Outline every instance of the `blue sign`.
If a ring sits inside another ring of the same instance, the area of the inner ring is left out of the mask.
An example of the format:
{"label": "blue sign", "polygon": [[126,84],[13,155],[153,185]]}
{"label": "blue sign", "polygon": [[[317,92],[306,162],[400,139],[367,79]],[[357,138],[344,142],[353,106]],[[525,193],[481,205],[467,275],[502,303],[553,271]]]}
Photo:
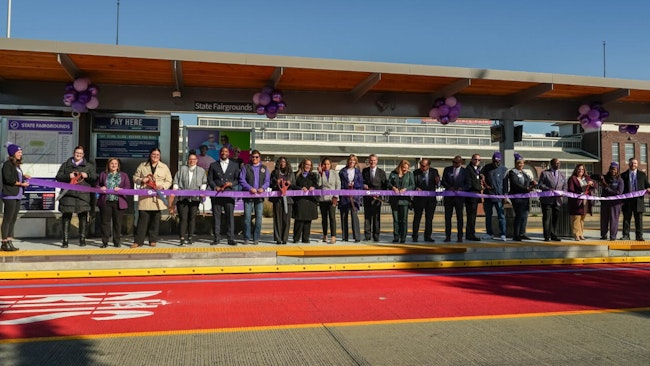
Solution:
{"label": "blue sign", "polygon": [[146,118],[122,116],[109,116],[107,117],[95,117],[93,120],[93,127],[94,131],[159,131],[159,126],[160,122],[158,118]]}
{"label": "blue sign", "polygon": [[151,150],[156,147],[159,147],[159,143],[158,136],[144,135],[124,135],[102,134],[97,134],[97,158],[107,158],[111,157],[122,158],[148,158]]}

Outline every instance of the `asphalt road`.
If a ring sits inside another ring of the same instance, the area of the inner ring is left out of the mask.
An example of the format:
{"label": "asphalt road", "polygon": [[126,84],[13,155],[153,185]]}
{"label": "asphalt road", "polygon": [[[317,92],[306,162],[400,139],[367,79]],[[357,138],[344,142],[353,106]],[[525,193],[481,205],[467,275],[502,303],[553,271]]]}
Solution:
{"label": "asphalt road", "polygon": [[199,276],[147,278],[0,281],[0,359],[4,365],[474,365],[648,365],[650,361],[650,264],[602,266],[521,267],[408,271]]}

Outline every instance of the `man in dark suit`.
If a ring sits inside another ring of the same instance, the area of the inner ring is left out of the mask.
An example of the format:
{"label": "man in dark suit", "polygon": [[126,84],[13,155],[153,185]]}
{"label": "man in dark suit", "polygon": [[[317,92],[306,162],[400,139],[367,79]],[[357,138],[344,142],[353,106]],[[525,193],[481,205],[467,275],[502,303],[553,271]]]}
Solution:
{"label": "man in dark suit", "polygon": [[[563,203],[563,196],[551,196],[549,197],[541,197],[540,200],[542,210],[543,234],[545,241],[562,241],[558,236],[558,231],[560,213],[560,209]],[[549,168],[542,172],[539,179],[538,188],[544,191],[567,191],[567,180],[565,174],[560,171],[560,160],[554,157],[549,164]],[[530,238],[522,237],[524,240]]]}
{"label": "man in dark suit", "polygon": [[[630,240],[631,219],[634,215],[635,227],[635,235],[637,241],[643,241],[643,213],[645,208],[644,200],[645,196],[638,196],[640,197],[629,198],[623,201],[623,228],[621,240]],[[630,193],[646,189],[646,194],[650,193],[650,183],[646,174],[638,169],[638,160],[632,157],[629,161],[629,169],[620,175],[624,183],[624,188],[623,193]]]}
{"label": "man in dark suit", "polygon": [[[445,212],[445,242],[451,242],[452,217],[454,210],[456,211],[457,227],[457,242],[463,242],[463,210],[465,201],[465,197],[461,196],[449,196],[445,195],[443,200]],[[452,166],[448,166],[443,170],[442,185],[447,192],[467,191],[467,173],[464,167],[462,167],[463,160],[461,156],[455,156],[452,161]]]}
{"label": "man in dark suit", "polygon": [[[424,242],[432,242],[436,241],[432,237],[432,227],[435,211],[437,204],[437,196],[424,196],[422,197],[413,197],[413,203],[414,215],[412,229],[412,238],[413,242],[418,242],[420,224],[423,212],[425,216]],[[438,170],[430,167],[430,159],[421,159],[419,163],[420,168],[414,171],[414,177],[416,190],[420,191],[435,192],[440,185],[440,178]]]}
{"label": "man in dark suit", "polygon": [[[472,155],[470,163],[466,166],[467,178],[466,187],[468,192],[479,194],[483,189],[483,183],[479,167],[481,160],[481,158],[479,154]],[[478,205],[480,203],[481,199],[477,197],[465,197],[465,206],[467,219],[466,230],[466,236],[467,240],[476,241],[480,241],[475,232],[476,226],[476,221]]]}
{"label": "man in dark suit", "polygon": [[[215,192],[234,191],[238,190],[238,182],[240,174],[240,168],[239,163],[229,160],[229,149],[223,146],[220,150],[220,159],[210,165],[208,172],[208,184]],[[221,215],[223,210],[226,216],[226,231],[229,245],[236,245],[234,238],[234,208],[235,202],[234,198],[228,197],[217,197],[211,197],[212,208],[214,223],[214,237],[211,245],[216,245],[220,243],[221,227]]]}
{"label": "man in dark suit", "polygon": [[[380,220],[382,201],[380,196],[363,196],[364,214],[364,228],[365,240],[369,242],[372,234],[372,240],[378,243],[380,232]],[[372,153],[368,158],[368,166],[362,170],[363,186],[364,190],[385,190],[387,186],[387,177],[385,171],[377,167],[378,163],[378,156]]]}

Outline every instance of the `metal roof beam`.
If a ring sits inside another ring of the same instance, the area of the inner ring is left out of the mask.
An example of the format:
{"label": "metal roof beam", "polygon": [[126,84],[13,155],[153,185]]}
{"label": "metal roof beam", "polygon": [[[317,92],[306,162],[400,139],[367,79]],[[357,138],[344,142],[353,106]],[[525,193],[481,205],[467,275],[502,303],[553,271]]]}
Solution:
{"label": "metal roof beam", "polygon": [[65,71],[73,80],[83,75],[83,73],[71,59],[68,54],[62,53],[57,53],[57,59],[58,63],[62,66]]}
{"label": "metal roof beam", "polygon": [[182,61],[174,60],[171,61],[172,65],[172,71],[176,89],[174,90],[177,91],[181,92],[183,91],[184,83],[182,67]]}
{"label": "metal roof beam", "polygon": [[439,89],[433,92],[433,98],[434,102],[437,98],[443,97],[444,98],[455,95],[457,93],[470,86],[471,86],[471,79],[467,78],[463,78],[458,80]]}
{"label": "metal roof beam", "polygon": [[364,80],[358,84],[349,92],[350,96],[352,102],[356,102],[366,94],[370,90],[381,80],[382,74],[380,73],[372,73]]}
{"label": "metal roof beam", "polygon": [[506,102],[506,106],[509,108],[529,101],[534,99],[554,89],[554,84],[550,83],[543,83],[522,91],[505,97]]}
{"label": "metal roof beam", "polygon": [[276,67],[273,72],[269,81],[269,84],[274,87],[272,88],[277,88],[278,85],[282,77],[284,72],[284,68],[282,67]]}
{"label": "metal roof beam", "polygon": [[613,91],[598,95],[594,95],[590,97],[589,101],[596,101],[604,104],[618,100],[630,96],[630,89],[618,89]]}

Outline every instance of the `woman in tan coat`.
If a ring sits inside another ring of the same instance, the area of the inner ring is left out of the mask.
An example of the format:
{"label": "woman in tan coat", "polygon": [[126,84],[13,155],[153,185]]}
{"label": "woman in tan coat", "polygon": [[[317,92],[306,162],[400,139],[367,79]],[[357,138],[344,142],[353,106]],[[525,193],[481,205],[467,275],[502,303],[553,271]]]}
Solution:
{"label": "woman in tan coat", "polygon": [[[159,228],[161,216],[161,211],[167,209],[166,203],[161,198],[156,195],[144,195],[138,196],[138,220],[134,243],[130,248],[136,248],[144,245],[145,236],[148,236],[150,246],[156,246],[158,238]],[[154,147],[150,152],[149,159],[139,165],[133,177],[133,181],[137,189],[153,189],[154,184],[156,190],[162,190],[169,189],[172,183],[172,175],[167,165],[160,161],[161,156],[160,149]]]}

